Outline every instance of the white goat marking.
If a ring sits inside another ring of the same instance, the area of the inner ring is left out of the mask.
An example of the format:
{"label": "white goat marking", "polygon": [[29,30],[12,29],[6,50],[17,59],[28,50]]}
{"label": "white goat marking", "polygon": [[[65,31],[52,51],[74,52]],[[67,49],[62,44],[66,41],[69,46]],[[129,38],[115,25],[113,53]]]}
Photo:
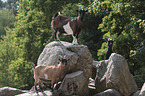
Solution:
{"label": "white goat marking", "polygon": [[47,74],[44,74],[45,79],[49,79],[48,78]]}
{"label": "white goat marking", "polygon": [[73,31],[70,26],[70,25],[69,21],[67,24],[63,26],[64,30],[66,31],[68,35],[73,34]]}

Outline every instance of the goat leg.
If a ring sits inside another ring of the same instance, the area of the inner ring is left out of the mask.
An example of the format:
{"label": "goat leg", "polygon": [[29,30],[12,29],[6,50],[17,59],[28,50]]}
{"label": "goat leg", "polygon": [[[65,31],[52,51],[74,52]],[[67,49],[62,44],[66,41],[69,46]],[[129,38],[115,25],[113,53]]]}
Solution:
{"label": "goat leg", "polygon": [[54,40],[57,40],[56,36],[57,32],[57,31],[54,30]]}
{"label": "goat leg", "polygon": [[71,35],[73,36],[73,42],[71,43],[75,44],[79,44],[77,42],[77,40],[76,36]]}
{"label": "goat leg", "polygon": [[38,86],[39,84],[40,91],[44,92],[42,91],[44,91],[41,85],[42,84],[40,79]]}
{"label": "goat leg", "polygon": [[52,79],[51,84],[51,89],[53,93],[53,88],[54,84],[53,83],[54,81]]}
{"label": "goat leg", "polygon": [[37,85],[35,85],[35,90],[37,94],[38,92]]}
{"label": "goat leg", "polygon": [[58,36],[59,32],[57,30],[55,31],[54,32],[54,40],[60,41],[60,40]]}

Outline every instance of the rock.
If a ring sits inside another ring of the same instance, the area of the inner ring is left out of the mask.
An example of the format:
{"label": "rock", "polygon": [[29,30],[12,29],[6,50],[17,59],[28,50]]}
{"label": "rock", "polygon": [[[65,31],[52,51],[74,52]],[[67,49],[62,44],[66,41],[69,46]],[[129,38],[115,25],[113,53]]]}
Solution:
{"label": "rock", "polygon": [[[92,69],[92,65],[93,61],[92,56],[87,47],[88,46],[80,45],[74,45],[71,43],[60,41],[55,41],[46,45],[39,57],[38,60],[37,65],[49,65],[47,66],[53,65],[57,66],[61,54],[62,58],[64,56],[67,58],[65,59],[69,59],[68,63],[65,69],[65,72],[67,75],[64,79],[62,83],[58,89],[58,91],[56,91],[54,96],[58,96],[57,93],[66,94],[71,96],[73,95],[77,95],[79,94],[83,96],[86,94],[88,93],[88,86],[89,78],[91,77]],[[84,95],[82,95],[83,93]]]}
{"label": "rock", "polygon": [[52,96],[52,92],[49,90],[47,90],[43,92],[37,92],[39,93],[34,92],[30,91],[32,92],[22,93],[24,94],[14,95],[17,96]]}
{"label": "rock", "polygon": [[87,79],[86,78],[84,75],[83,71],[76,71],[78,72],[74,72],[66,75],[62,82],[61,86],[59,87],[58,91],[60,95],[58,96],[70,96],[74,95],[83,96],[88,96],[89,92],[88,85],[89,80]]}
{"label": "rock", "polygon": [[139,94],[139,96],[145,96],[145,83],[144,83],[142,88]]}
{"label": "rock", "polygon": [[[93,67],[96,68],[96,74],[95,83],[96,89],[96,93],[103,92],[101,91],[107,90],[106,85],[106,80],[102,79],[102,78],[105,74],[105,73],[107,70],[107,65],[108,61],[106,60],[102,60],[104,61],[101,61],[97,62],[99,61],[94,61],[93,63]],[[102,87],[99,87],[100,86]]]}
{"label": "rock", "polygon": [[139,96],[140,90],[134,93],[132,93],[134,94],[130,96]]}
{"label": "rock", "polygon": [[28,91],[18,89],[9,87],[2,87],[4,88],[0,88],[0,96],[15,96],[15,95],[23,93],[28,92]]}
{"label": "rock", "polygon": [[132,75],[129,70],[127,61],[126,61],[124,57],[118,54],[114,53],[113,52],[108,60],[104,60],[99,62],[98,61],[94,61],[93,66],[94,67],[96,68],[96,73],[95,84],[97,92],[101,92],[108,89],[109,88],[111,88],[117,90],[121,95],[122,96],[129,96],[138,90],[136,83]]}
{"label": "rock", "polygon": [[93,96],[121,96],[119,92],[118,92],[114,89],[109,89],[107,90],[106,90],[102,92],[95,95]]}
{"label": "rock", "polygon": [[69,59],[70,59],[67,66],[66,71],[66,73],[76,72],[77,71],[81,71],[79,70],[83,71],[87,79],[91,76],[92,68],[92,63],[93,61],[92,56],[87,47],[88,46],[80,45],[74,45],[71,43],[60,41],[62,42],[57,41],[57,42],[55,41],[53,42],[52,42],[46,45],[43,51],[40,55],[38,59],[37,65],[58,65],[59,55],[63,56],[66,55],[66,58]]}

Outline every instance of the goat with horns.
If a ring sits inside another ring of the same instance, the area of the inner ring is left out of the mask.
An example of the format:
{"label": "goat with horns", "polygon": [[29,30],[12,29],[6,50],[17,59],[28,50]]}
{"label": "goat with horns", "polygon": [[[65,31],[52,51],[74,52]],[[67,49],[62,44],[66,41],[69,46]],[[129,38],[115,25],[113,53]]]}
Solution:
{"label": "goat with horns", "polygon": [[73,43],[72,41],[73,44],[78,44],[77,41],[78,36],[81,30],[83,22],[85,15],[85,13],[89,10],[84,10],[84,7],[82,10],[80,7],[80,10],[76,10],[77,13],[78,11],[78,17],[70,17],[61,15],[60,12],[56,13],[54,17],[53,17],[51,22],[51,26],[54,31],[54,38],[55,40],[59,40],[58,34],[61,33],[68,35],[72,35],[73,39]]}

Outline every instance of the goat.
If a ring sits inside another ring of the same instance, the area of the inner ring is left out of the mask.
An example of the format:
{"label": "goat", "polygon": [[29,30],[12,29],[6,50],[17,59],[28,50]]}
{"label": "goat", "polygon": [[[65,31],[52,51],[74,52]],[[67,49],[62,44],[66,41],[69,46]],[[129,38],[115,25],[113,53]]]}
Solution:
{"label": "goat", "polygon": [[35,83],[34,81],[35,89],[38,93],[37,86],[37,82],[38,84],[40,89],[42,90],[41,84],[44,82],[47,82],[44,80],[48,80],[49,83],[50,81],[52,86],[52,90],[53,92],[53,87],[54,83],[56,83],[63,78],[61,77],[64,76],[65,72],[65,68],[67,64],[67,61],[69,60],[65,59],[59,59],[60,62],[58,66],[51,66],[43,65],[39,65],[35,67],[35,64],[31,62],[32,67],[33,65],[34,71],[34,75]]}
{"label": "goat", "polygon": [[73,43],[72,41],[73,44],[78,44],[77,41],[78,36],[81,30],[83,22],[85,15],[85,13],[89,10],[79,9],[81,10],[76,10],[77,14],[78,12],[78,17],[69,17],[61,15],[60,12],[56,13],[52,19],[51,24],[51,26],[54,31],[54,40],[59,40],[58,34],[61,33],[68,35],[72,35],[73,39]]}
{"label": "goat", "polygon": [[113,52],[112,48],[113,44],[113,40],[112,39],[108,39],[107,44],[108,42],[108,47],[107,51],[105,55],[105,60],[109,59],[110,56]]}

